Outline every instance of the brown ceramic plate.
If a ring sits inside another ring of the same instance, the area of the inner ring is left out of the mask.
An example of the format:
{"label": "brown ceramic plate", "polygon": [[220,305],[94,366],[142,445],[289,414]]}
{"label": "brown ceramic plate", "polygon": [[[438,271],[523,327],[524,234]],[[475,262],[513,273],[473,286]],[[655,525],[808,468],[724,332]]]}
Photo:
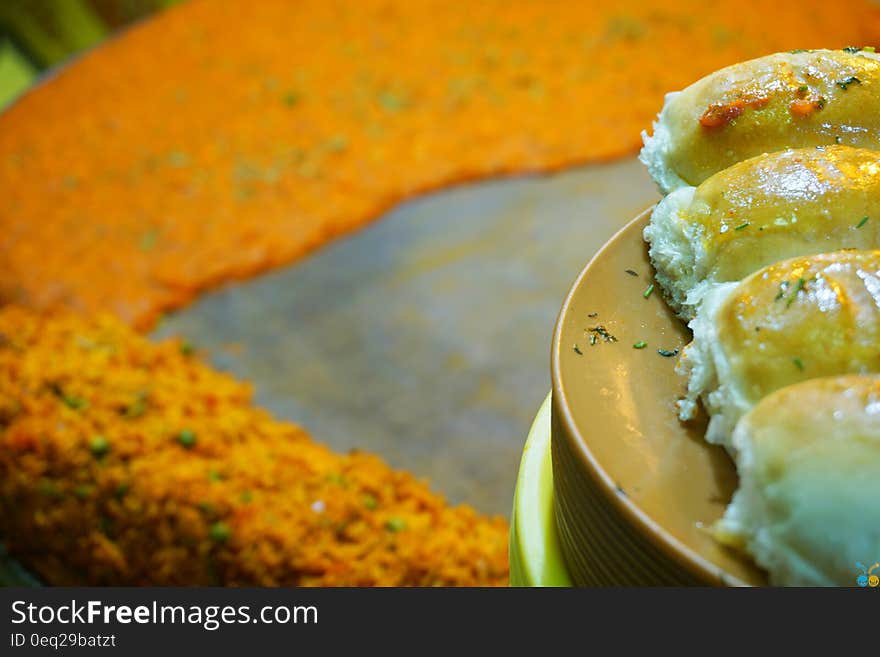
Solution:
{"label": "brown ceramic plate", "polygon": [[[552,349],[552,449],[556,513],[562,552],[574,583],[585,585],[710,584],[765,585],[767,577],[743,555],[719,545],[706,530],[720,517],[736,485],[735,466],[723,450],[703,442],[705,418],[685,425],[676,418],[675,402],[684,392],[684,380],[674,372],[677,359],[657,352],[679,350],[691,339],[688,329],[668,308],[657,287],[645,297],[653,273],[641,233],[650,216],[650,209],[629,223],[598,252],[573,285],[558,318]],[[618,341],[608,342],[595,327],[602,327]]]}

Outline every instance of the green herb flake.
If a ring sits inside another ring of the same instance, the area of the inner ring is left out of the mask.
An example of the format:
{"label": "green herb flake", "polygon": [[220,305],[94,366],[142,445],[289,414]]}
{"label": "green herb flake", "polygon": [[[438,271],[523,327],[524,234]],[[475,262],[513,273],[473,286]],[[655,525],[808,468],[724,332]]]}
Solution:
{"label": "green herb flake", "polygon": [[180,444],[184,447],[188,449],[192,448],[197,443],[197,437],[194,431],[187,429],[185,429],[180,431],[177,437]]}
{"label": "green herb flake", "polygon": [[[591,334],[591,345],[591,346],[597,343],[599,338],[608,343],[618,342],[618,338],[613,335],[602,325],[597,325],[597,326],[587,329],[587,332]],[[596,338],[595,343],[592,338]]]}
{"label": "green herb flake", "polygon": [[370,510],[375,510],[378,506],[378,501],[373,495],[367,494],[363,496],[363,503],[366,508]]}
{"label": "green herb flake", "polygon": [[180,353],[184,356],[189,357],[196,353],[196,348],[191,342],[187,341],[183,341],[180,345]]}
{"label": "green herb flake", "polygon": [[636,277],[638,277],[638,273],[631,269],[626,269],[625,272],[626,273],[631,276]]}
{"label": "green herb flake", "polygon": [[844,80],[839,81],[835,82],[836,86],[837,86],[843,90],[847,90],[850,85],[855,84],[861,84],[861,80],[855,76],[851,76]]}
{"label": "green herb flake", "polygon": [[82,499],[86,499],[91,496],[94,491],[94,486],[87,484],[82,484],[74,487],[74,493],[77,498]]}
{"label": "green herb flake", "polygon": [[392,517],[385,523],[385,527],[388,531],[395,532],[395,533],[401,531],[406,528],[406,523],[404,519],[397,517]]}
{"label": "green herb flake", "polygon": [[79,397],[69,395],[65,395],[62,399],[66,406],[74,410],[82,410],[88,408],[89,404],[87,400]]}
{"label": "green herb flake", "polygon": [[154,250],[158,241],[159,233],[156,228],[150,228],[141,235],[139,246],[141,251],[145,252],[149,252]]}
{"label": "green herb flake", "polygon": [[795,49],[790,51],[788,51],[792,54],[798,54],[808,52],[808,50],[804,49]]}
{"label": "green herb flake", "polygon": [[580,349],[577,344],[574,344],[573,346],[573,350],[576,354],[581,355],[583,355],[583,353]]}
{"label": "green herb flake", "polygon": [[791,360],[796,368],[801,371],[804,371],[804,364],[800,358],[796,357]]}
{"label": "green herb flake", "polygon": [[212,524],[209,530],[210,537],[215,542],[221,544],[225,544],[231,536],[231,530],[225,522],[219,521]]}
{"label": "green herb flake", "polygon": [[633,348],[636,349],[643,349],[648,346],[646,341],[640,341],[633,344]]}
{"label": "green herb flake", "polygon": [[38,481],[37,488],[38,492],[44,496],[57,499],[63,497],[63,493],[56,482],[47,478],[43,478]]}
{"label": "green herb flake", "polygon": [[116,488],[114,492],[114,497],[120,499],[126,496],[130,489],[130,484],[127,482],[121,482]]}
{"label": "green herb flake", "polygon": [[252,502],[253,498],[253,493],[249,490],[245,490],[240,493],[239,498],[240,502],[244,504],[248,504]]}
{"label": "green herb flake", "polygon": [[217,482],[224,480],[225,476],[219,471],[215,469],[211,469],[208,473],[208,478],[210,481]]}
{"label": "green herb flake", "polygon": [[797,90],[798,94],[803,95],[804,95],[809,91],[809,87],[806,85],[800,85]]}
{"label": "green herb flake", "polygon": [[344,475],[340,473],[328,473],[325,478],[330,482],[338,485],[344,487],[348,486],[348,482]]}
{"label": "green herb flake", "polygon": [[348,139],[343,135],[335,135],[326,142],[326,147],[328,151],[335,153],[344,152],[348,147]]}
{"label": "green herb flake", "polygon": [[187,153],[180,151],[173,151],[168,154],[167,159],[169,165],[178,168],[187,166],[190,162],[190,157]]}
{"label": "green herb flake", "polygon": [[804,289],[806,281],[802,278],[799,278],[796,283],[795,288],[788,298],[786,304],[786,308],[790,307],[796,299],[800,291]]}
{"label": "green herb flake", "polygon": [[664,357],[669,358],[676,356],[679,352],[678,348],[673,350],[658,349],[657,352],[660,355]]}
{"label": "green herb flake", "polygon": [[378,95],[378,101],[382,108],[391,113],[396,113],[406,109],[410,104],[407,98],[404,95],[385,90]]}
{"label": "green herb flake", "polygon": [[589,340],[590,346],[594,346],[598,343],[598,339],[597,335],[593,334],[591,334],[589,338]]}
{"label": "green herb flake", "polygon": [[125,416],[130,419],[135,419],[141,417],[146,411],[146,395],[142,393],[137,396],[134,402],[127,407],[125,411]]}
{"label": "green herb flake", "polygon": [[778,301],[783,298],[787,289],[789,285],[789,281],[782,281],[779,286],[779,291],[775,297],[773,301]]}
{"label": "green herb flake", "polygon": [[870,218],[867,216],[865,216],[856,224],[856,228],[860,228],[864,226]]}
{"label": "green herb flake", "polygon": [[744,222],[734,228],[734,231],[741,231],[745,229],[750,226],[750,222]]}
{"label": "green herb flake", "polygon": [[652,283],[648,285],[648,286],[644,291],[642,296],[646,299],[650,297],[654,289],[654,283]]}
{"label": "green herb flake", "polygon": [[849,46],[842,48],[843,51],[848,53],[853,54],[860,52],[862,49],[861,47]]}
{"label": "green herb flake", "polygon": [[107,438],[101,435],[95,435],[89,442],[88,446],[90,451],[96,458],[100,458],[106,455],[110,449],[110,444]]}
{"label": "green herb flake", "polygon": [[292,107],[298,104],[301,99],[301,94],[293,90],[289,90],[283,97],[284,104],[288,107]]}

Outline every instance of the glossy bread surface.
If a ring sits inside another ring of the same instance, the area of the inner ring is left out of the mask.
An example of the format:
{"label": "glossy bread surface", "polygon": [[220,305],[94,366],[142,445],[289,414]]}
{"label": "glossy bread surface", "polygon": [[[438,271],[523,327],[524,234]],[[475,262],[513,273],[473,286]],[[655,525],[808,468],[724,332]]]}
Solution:
{"label": "glossy bread surface", "polygon": [[841,146],[780,151],[762,155],[737,164],[709,178],[696,189],[690,209],[681,220],[696,224],[703,276],[718,282],[740,280],[762,267],[787,258],[848,248],[869,249],[880,246],[880,152]]}
{"label": "glossy bread surface", "polygon": [[880,372],[880,251],[842,251],[786,260],[757,272],[741,283],[719,308],[715,317],[720,345],[728,360],[730,380],[739,386],[744,398],[754,404],[769,393],[785,386],[812,378],[852,373]]}
{"label": "glossy bread surface", "polygon": [[839,144],[871,148],[880,147],[880,58],[875,53],[818,50],[802,52],[779,53],[724,68],[698,81],[670,100],[661,117],[670,133],[666,164],[690,185],[697,185],[713,174],[749,157],[784,148]]}

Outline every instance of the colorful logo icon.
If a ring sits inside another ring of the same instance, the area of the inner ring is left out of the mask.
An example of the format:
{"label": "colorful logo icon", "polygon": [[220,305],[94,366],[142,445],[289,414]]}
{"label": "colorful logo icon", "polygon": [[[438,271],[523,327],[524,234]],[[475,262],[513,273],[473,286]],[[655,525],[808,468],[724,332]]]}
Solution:
{"label": "colorful logo icon", "polygon": [[873,574],[876,569],[880,568],[880,562],[878,562],[869,567],[867,567],[858,561],[856,565],[862,572],[862,574],[858,575],[856,581],[857,585],[861,587],[868,587],[875,588],[880,586],[880,576]]}

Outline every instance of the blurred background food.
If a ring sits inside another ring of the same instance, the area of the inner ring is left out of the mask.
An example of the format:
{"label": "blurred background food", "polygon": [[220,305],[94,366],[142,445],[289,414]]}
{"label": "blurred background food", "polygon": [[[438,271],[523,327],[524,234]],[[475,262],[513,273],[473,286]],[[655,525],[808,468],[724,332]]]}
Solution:
{"label": "blurred background food", "polygon": [[[67,66],[64,60],[171,2],[5,2],[0,12],[3,96],[7,103],[47,70],[46,80],[0,115],[0,195],[7,201],[0,223],[0,304],[38,333],[64,332],[71,311],[91,319],[109,312],[126,324],[119,342],[136,344],[135,329],[158,338],[182,334],[213,367],[254,382],[256,405],[297,424],[338,452],[363,448],[431,483],[432,489],[487,514],[508,513],[518,459],[531,417],[549,387],[547,356],[554,317],[566,288],[591,253],[624,222],[656,198],[656,190],[633,157],[664,95],[723,65],[778,50],[871,43],[878,32],[876,11],[860,0],[833,5],[823,1],[741,2],[654,1],[601,5],[489,0],[468,5],[467,13],[446,2],[193,0],[143,21]],[[13,410],[0,437],[22,442],[21,426],[40,421],[44,408],[83,418],[78,434],[52,434],[52,444],[90,445],[94,411],[108,400],[71,408],[57,386],[23,398],[14,384],[20,367],[45,355],[44,343],[6,343],[7,388],[0,390]],[[504,524],[480,515],[473,521],[487,538],[472,570],[437,561],[438,581],[497,583],[505,578],[496,560]],[[360,535],[373,558],[410,545],[407,526],[379,524]],[[89,505],[117,503],[89,497],[68,502],[90,521],[81,539],[127,546]],[[55,486],[95,486],[87,449],[69,450]],[[67,370],[65,384],[92,386],[95,379],[142,376],[137,362],[115,364],[81,379],[77,367]],[[381,467],[389,498],[405,507],[419,499],[397,473]],[[311,563],[316,581],[331,581],[345,561],[334,543],[329,561]],[[292,504],[297,525],[317,522],[312,506],[351,509],[351,494],[345,503]],[[412,200],[414,195],[491,176],[521,176]],[[198,550],[225,558],[233,543],[201,536]],[[440,531],[432,555],[455,555],[456,531]],[[443,503],[432,498],[420,511],[446,523]],[[384,563],[407,584],[429,577]],[[377,561],[348,554],[359,578]],[[550,177],[522,177],[585,164],[590,166]],[[54,486],[28,500],[54,505]],[[49,531],[62,525],[7,518]],[[164,458],[180,444],[155,442]],[[271,275],[239,282],[273,267]],[[384,584],[383,572],[364,575]],[[36,470],[57,462],[43,457]]]}

